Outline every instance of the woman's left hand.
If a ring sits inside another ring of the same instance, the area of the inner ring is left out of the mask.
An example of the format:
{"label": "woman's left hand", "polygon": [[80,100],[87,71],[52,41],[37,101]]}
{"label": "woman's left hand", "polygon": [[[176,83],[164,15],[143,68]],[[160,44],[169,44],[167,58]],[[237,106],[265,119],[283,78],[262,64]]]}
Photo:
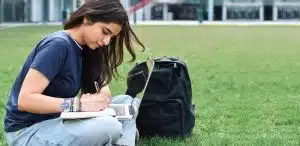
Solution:
{"label": "woman's left hand", "polygon": [[111,93],[110,89],[108,85],[105,86],[100,89],[100,94],[102,94],[110,98],[110,100],[112,96]]}
{"label": "woman's left hand", "polygon": [[80,111],[87,112],[95,112],[103,110],[108,107],[111,101],[111,98],[107,97],[107,96],[100,93],[91,94],[87,93],[89,94],[82,94],[81,98],[80,99]]}
{"label": "woman's left hand", "polygon": [[99,92],[100,93],[88,94],[82,94],[81,97],[81,110],[84,111],[96,111],[103,110],[108,107],[111,102],[112,98],[111,96],[111,92],[108,86],[109,85],[102,87]]}

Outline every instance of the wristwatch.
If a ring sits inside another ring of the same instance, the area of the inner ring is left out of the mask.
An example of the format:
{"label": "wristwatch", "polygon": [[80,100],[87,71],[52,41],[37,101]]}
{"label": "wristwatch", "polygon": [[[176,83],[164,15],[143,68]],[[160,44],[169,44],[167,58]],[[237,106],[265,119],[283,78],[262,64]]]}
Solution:
{"label": "wristwatch", "polygon": [[63,112],[73,112],[73,98],[68,98],[64,99],[64,101],[60,104],[62,105],[60,105]]}

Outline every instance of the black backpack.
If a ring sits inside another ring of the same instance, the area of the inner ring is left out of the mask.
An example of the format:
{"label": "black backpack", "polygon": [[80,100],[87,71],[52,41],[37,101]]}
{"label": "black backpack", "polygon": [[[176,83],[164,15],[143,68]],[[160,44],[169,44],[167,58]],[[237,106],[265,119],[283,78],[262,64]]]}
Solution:
{"label": "black backpack", "polygon": [[[155,65],[141,104],[139,109],[139,113],[137,119],[137,127],[141,136],[181,137],[191,136],[195,123],[194,105],[192,103],[192,91],[191,84],[186,64],[176,57],[162,57],[154,59]],[[128,89],[126,93],[134,97],[136,92],[140,92],[144,84],[147,76],[147,72],[144,74],[141,72],[146,70],[146,63],[143,62],[138,64],[129,72],[127,82]]]}

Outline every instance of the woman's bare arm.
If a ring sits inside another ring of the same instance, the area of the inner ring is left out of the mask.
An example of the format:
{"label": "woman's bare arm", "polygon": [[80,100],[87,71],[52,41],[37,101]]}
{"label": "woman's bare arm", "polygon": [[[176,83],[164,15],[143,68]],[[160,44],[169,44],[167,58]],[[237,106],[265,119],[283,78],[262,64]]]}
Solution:
{"label": "woman's bare arm", "polygon": [[32,113],[42,114],[57,113],[61,112],[61,108],[60,105],[63,101],[63,99],[61,98],[57,98],[44,95],[42,95],[43,92],[48,85],[49,83],[48,79],[41,73],[37,70],[32,68],[30,68],[25,78],[20,91],[19,95],[18,104],[18,108],[20,111],[24,111]]}

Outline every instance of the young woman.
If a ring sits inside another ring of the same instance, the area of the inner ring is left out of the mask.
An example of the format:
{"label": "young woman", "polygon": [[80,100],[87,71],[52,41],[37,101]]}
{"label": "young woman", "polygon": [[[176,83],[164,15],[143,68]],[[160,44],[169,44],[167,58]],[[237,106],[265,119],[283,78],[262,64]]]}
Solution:
{"label": "young woman", "polygon": [[[131,29],[126,11],[121,4],[119,0],[93,0],[87,2],[71,15],[67,22],[64,25],[64,30],[52,33],[48,35],[37,44],[28,57],[13,86],[6,106],[5,129],[6,140],[9,145],[100,145],[135,145],[136,127],[135,120],[119,121],[112,117],[103,117],[80,120],[63,120],[58,117],[62,111],[99,111],[105,109],[109,103],[131,103],[132,98],[126,95],[116,97],[111,100],[111,94],[108,85],[112,79],[117,75],[117,68],[123,61],[124,51],[123,44],[132,57],[131,61],[135,61],[135,53],[131,43],[132,39],[144,48],[142,44]],[[95,88],[95,80],[100,86],[98,93]],[[80,94],[77,93],[81,90]]]}

